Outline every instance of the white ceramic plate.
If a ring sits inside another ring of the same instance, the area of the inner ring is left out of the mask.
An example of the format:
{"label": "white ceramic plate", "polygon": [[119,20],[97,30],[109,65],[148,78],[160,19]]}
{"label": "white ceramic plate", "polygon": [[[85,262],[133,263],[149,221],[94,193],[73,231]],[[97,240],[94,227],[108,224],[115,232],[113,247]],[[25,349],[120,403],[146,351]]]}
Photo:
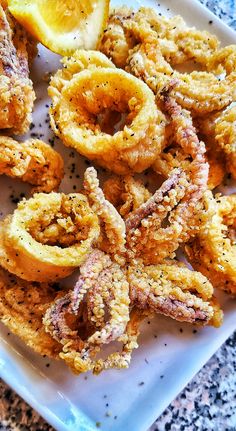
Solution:
{"label": "white ceramic plate", "polygon": [[[220,346],[236,328],[236,302],[223,295],[222,298],[225,315],[224,325],[219,329],[207,328],[195,330],[192,326],[181,324],[161,316],[144,324],[144,328],[140,341],[140,347],[133,355],[132,363],[129,370],[121,371],[108,371],[97,377],[90,374],[74,377],[62,362],[50,361],[35,354],[5,328],[0,325],[0,376],[53,426],[59,431],[92,431],[99,427],[105,431],[145,431]],[[162,0],[160,7],[156,1],[146,1],[128,1],[129,5],[136,7],[143,5],[157,8],[158,12],[166,14],[181,14],[188,23],[202,29],[208,29],[217,34],[224,44],[236,43],[235,33],[203,7],[195,0]],[[33,68],[33,78],[38,97],[35,107],[34,119],[35,127],[30,133],[41,133],[44,140],[52,138],[48,125],[47,108],[48,101],[45,82],[41,79],[45,72],[55,71],[58,66],[58,57],[42,48]],[[56,138],[55,146],[64,156],[67,168],[67,177],[63,180],[62,189],[66,192],[71,191],[73,185],[80,186],[78,175],[82,176],[86,164],[83,159],[69,149],[64,148]],[[0,188],[4,204],[2,208],[3,215],[12,211],[14,205],[11,201],[19,197],[23,190],[26,194],[29,189],[21,183],[0,177]],[[118,5],[124,2],[116,0],[113,4]],[[74,169],[72,164],[75,163],[75,172],[71,173]],[[213,19],[213,24],[208,24]]]}

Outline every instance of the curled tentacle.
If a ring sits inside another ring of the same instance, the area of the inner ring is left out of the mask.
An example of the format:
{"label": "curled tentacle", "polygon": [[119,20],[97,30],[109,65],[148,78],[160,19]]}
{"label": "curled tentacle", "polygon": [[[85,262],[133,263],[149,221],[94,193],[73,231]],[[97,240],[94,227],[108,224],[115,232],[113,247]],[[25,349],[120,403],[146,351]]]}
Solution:
{"label": "curled tentacle", "polygon": [[121,254],[125,252],[126,232],[125,223],[113,205],[106,199],[102,190],[99,186],[99,182],[97,176],[96,170],[92,167],[86,169],[84,176],[84,187],[93,210],[99,217],[101,221],[102,227],[104,227],[105,237],[103,236],[101,240],[100,247],[105,251],[109,253],[116,254]]}
{"label": "curled tentacle", "polygon": [[[109,256],[99,250],[94,250],[81,268],[81,274],[73,290],[72,290],[63,297],[57,300],[47,311],[44,318],[44,323],[46,330],[59,342],[63,345],[63,352],[59,355],[66,361],[70,363],[75,372],[85,371],[90,369],[95,372],[99,372],[103,369],[114,365],[115,360],[118,367],[118,357],[121,361],[119,368],[126,365],[122,359],[127,352],[127,343],[131,341],[128,335],[125,340],[126,329],[129,319],[129,287],[125,274],[119,265],[111,260]],[[68,314],[78,315],[83,300],[87,303],[87,316],[90,331],[82,338],[78,332],[67,323]],[[108,344],[114,340],[121,341],[126,349],[123,353],[116,352],[108,356],[105,360],[97,359],[97,355],[104,344]]]}
{"label": "curled tentacle", "polygon": [[222,312],[212,298],[213,291],[213,287],[206,277],[200,273],[189,269],[183,265],[177,262],[173,261],[157,265],[144,266],[141,261],[128,268],[128,280],[130,284],[130,294],[132,303],[138,308],[144,309],[149,307],[152,312],[160,313],[173,318],[176,320],[199,324],[203,325],[210,324],[214,326],[220,326],[222,319]]}

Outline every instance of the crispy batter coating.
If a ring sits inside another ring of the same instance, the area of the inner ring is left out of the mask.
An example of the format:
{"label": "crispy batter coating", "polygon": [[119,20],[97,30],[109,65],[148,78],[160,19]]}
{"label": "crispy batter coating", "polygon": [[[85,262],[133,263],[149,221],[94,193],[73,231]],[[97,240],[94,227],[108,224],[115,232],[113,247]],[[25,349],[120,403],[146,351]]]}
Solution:
{"label": "crispy batter coating", "polygon": [[211,281],[213,285],[219,288],[232,293],[236,294],[236,252],[235,248],[236,208],[236,195],[233,195],[214,198],[212,194],[208,192],[205,197],[207,213],[207,219],[202,225],[199,233],[186,247],[186,251],[189,259],[193,267],[204,274]]}
{"label": "crispy batter coating", "polygon": [[126,174],[130,172],[141,172],[151,165],[157,155],[161,151],[164,140],[165,118],[156,105],[154,95],[146,85],[124,71],[108,67],[104,63],[104,67],[92,67],[75,74],[69,82],[57,77],[50,82],[49,93],[54,103],[50,111],[51,123],[55,133],[61,138],[65,145],[73,147],[83,155],[118,174]]}
{"label": "crispy batter coating", "polygon": [[236,69],[236,45],[229,45],[227,46],[214,51],[208,58],[207,61],[207,68],[209,71],[213,71],[215,73],[220,74],[225,72],[228,75],[235,71]]}
{"label": "crispy batter coating", "polygon": [[[80,269],[80,276],[73,290],[55,302],[47,311],[43,320],[46,330],[58,341],[63,345],[63,350],[60,356],[72,369],[75,373],[79,373],[90,370],[97,374],[103,370],[112,367],[125,368],[129,365],[131,350],[137,345],[134,342],[133,333],[131,339],[126,329],[129,319],[129,286],[125,275],[120,266],[112,261],[109,256],[99,250],[94,250]],[[66,320],[66,314],[77,314],[82,301],[88,293],[87,302],[89,323],[93,326],[82,339],[76,328],[71,329]],[[106,359],[96,358],[101,349],[102,345],[110,343],[115,340],[120,341],[124,344],[122,353],[117,352],[108,355]]]}
{"label": "crispy batter coating", "polygon": [[50,192],[58,189],[59,186],[64,174],[64,163],[61,156],[47,144],[40,140],[36,139],[30,139],[22,143],[16,141],[9,137],[1,136],[0,139],[0,174],[5,174],[14,178],[18,178],[35,186],[31,192]]}
{"label": "crispy batter coating", "polygon": [[99,182],[95,168],[91,167],[86,169],[84,176],[84,188],[85,190],[92,209],[98,216],[100,220],[101,230],[101,237],[99,241],[99,248],[108,253],[115,255],[125,253],[126,232],[125,223],[113,205],[106,199],[102,190],[99,186]]}
{"label": "crispy batter coating", "polygon": [[103,191],[106,198],[118,211],[125,220],[129,214],[133,211],[137,209],[148,200],[151,196],[151,194],[141,181],[135,179],[131,176],[117,177],[119,176],[113,176],[105,181],[103,185]]}
{"label": "crispy batter coating", "polygon": [[76,193],[67,195],[51,192],[50,194],[38,193],[28,200],[24,199],[20,202],[12,215],[7,216],[0,226],[0,264],[12,273],[26,280],[43,282],[54,281],[65,277],[70,274],[84,261],[91,250],[92,245],[97,241],[100,231],[97,215],[90,209],[86,196]]}
{"label": "crispy batter coating", "polygon": [[227,169],[232,175],[235,180],[236,178],[236,106],[232,106],[222,113],[218,118],[216,122],[215,129],[215,138],[217,143],[224,152],[226,156]]}
{"label": "crispy batter coating", "polygon": [[177,262],[165,263],[157,265],[144,266],[140,260],[128,268],[128,280],[130,284],[130,292],[131,302],[135,304],[137,308],[143,309],[148,308],[153,312],[160,313],[180,321],[195,323],[202,325],[210,324],[217,327],[221,325],[223,314],[217,304],[212,300],[213,288],[208,279],[198,272],[192,271],[183,265]]}
{"label": "crispy batter coating", "polygon": [[42,318],[46,310],[57,296],[57,291],[47,284],[31,283],[22,280],[14,276],[1,268],[0,271],[0,319],[12,332],[18,336],[30,347],[35,351],[42,355],[46,355],[53,358],[57,358],[61,348],[60,344],[47,334],[42,323]]}
{"label": "crispy batter coating", "polygon": [[28,48],[30,56],[34,53],[33,46],[25,31],[14,19],[11,15],[0,6],[0,84],[0,129],[10,129],[13,134],[23,134],[28,130],[31,120],[31,114],[35,97],[32,82],[29,78],[28,57]]}

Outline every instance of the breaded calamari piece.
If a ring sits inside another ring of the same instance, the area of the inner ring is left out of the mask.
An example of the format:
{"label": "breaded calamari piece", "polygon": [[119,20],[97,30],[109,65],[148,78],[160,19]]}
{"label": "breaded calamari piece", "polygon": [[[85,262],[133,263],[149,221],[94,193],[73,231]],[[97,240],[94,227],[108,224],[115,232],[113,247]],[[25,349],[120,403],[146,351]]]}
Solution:
{"label": "breaded calamari piece", "polygon": [[106,199],[102,190],[99,186],[99,182],[95,168],[91,167],[86,169],[84,176],[84,188],[86,192],[89,202],[94,213],[98,215],[100,222],[101,227],[103,228],[104,232],[101,232],[102,236],[100,239],[100,248],[108,253],[117,255],[124,253],[125,248],[126,236],[126,231],[125,224],[122,218],[119,214],[114,206]]}
{"label": "breaded calamari piece", "polygon": [[150,198],[151,194],[141,181],[135,179],[131,176],[118,177],[120,176],[113,176],[105,181],[103,185],[103,191],[105,196],[112,204],[116,208],[123,218],[126,218],[130,213],[138,208]]}
{"label": "breaded calamari piece", "polygon": [[201,272],[211,281],[214,286],[231,293],[236,294],[236,257],[235,240],[236,218],[236,195],[234,194],[227,196],[217,196],[214,198],[210,191],[205,196],[207,215],[206,223],[202,223],[200,230],[196,237],[188,244],[185,247],[191,265],[197,270]]}
{"label": "breaded calamari piece", "polygon": [[215,129],[215,137],[216,141],[219,146],[224,152],[226,157],[227,169],[232,175],[235,180],[236,178],[236,106],[233,106],[221,113],[216,122]]}
{"label": "breaded calamari piece", "polygon": [[47,334],[43,325],[42,320],[44,313],[57,296],[57,291],[47,284],[31,283],[22,280],[14,276],[0,267],[0,319],[12,332],[18,336],[30,347],[39,354],[48,356],[53,358],[57,358],[61,348],[60,344]]}
{"label": "breaded calamari piece", "polygon": [[138,308],[145,309],[149,308],[151,312],[160,313],[179,321],[183,321],[203,325],[209,324],[217,327],[221,325],[223,314],[219,307],[213,299],[213,287],[206,277],[199,272],[188,269],[185,265],[175,261],[167,262],[157,265],[144,266],[140,260],[128,268],[127,277],[130,284],[130,290],[131,302]]}
{"label": "breaded calamari piece", "polygon": [[22,143],[16,141],[9,137],[1,136],[0,139],[0,174],[5,174],[13,178],[18,178],[35,186],[31,192],[46,192],[57,191],[64,174],[64,163],[61,155],[54,150],[49,145],[38,139],[30,139]]}
{"label": "breaded calamari piece", "polygon": [[34,54],[34,45],[23,28],[19,25],[11,15],[0,6],[0,129],[10,129],[13,134],[23,134],[28,130],[31,120],[31,114],[35,97],[32,81],[29,78],[28,54],[31,58]]}

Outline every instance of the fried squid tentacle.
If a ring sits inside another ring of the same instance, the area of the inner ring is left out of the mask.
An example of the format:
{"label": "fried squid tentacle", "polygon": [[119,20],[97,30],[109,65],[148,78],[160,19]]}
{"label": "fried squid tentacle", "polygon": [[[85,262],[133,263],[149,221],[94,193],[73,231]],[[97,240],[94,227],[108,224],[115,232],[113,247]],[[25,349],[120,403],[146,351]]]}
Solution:
{"label": "fried squid tentacle", "polygon": [[126,65],[130,50],[137,46],[142,42],[146,42],[151,37],[155,40],[160,49],[162,54],[171,65],[181,64],[189,60],[192,60],[203,65],[207,63],[209,58],[215,51],[219,45],[219,41],[215,36],[206,31],[200,31],[195,28],[189,28],[181,16],[175,16],[171,18],[164,17],[157,14],[154,9],[142,7],[137,11],[123,6],[115,9],[111,11],[107,28],[100,43],[99,49],[112,59],[117,66],[122,68]]}
{"label": "fried squid tentacle", "polygon": [[[181,108],[172,97],[167,94],[164,94],[164,105],[167,112],[171,118],[171,123],[173,127],[176,141],[179,146],[191,157],[192,161],[187,172],[188,178],[189,176],[190,185],[184,199],[186,202],[183,206],[184,210],[188,207],[186,212],[187,216],[186,219],[189,219],[188,211],[191,217],[194,211],[194,207],[207,189],[207,184],[209,171],[209,167],[205,157],[206,149],[204,143],[199,141],[196,131],[192,123],[192,120],[189,112]],[[182,208],[178,208],[177,211],[180,215]]]}
{"label": "fried squid tentacle", "polygon": [[32,193],[41,191],[46,192],[56,191],[58,188],[64,174],[64,165],[62,157],[48,145],[42,141],[37,139],[30,139],[22,143],[16,141],[9,137],[1,136],[0,139],[0,174],[5,174],[14,178],[18,178],[35,186],[32,191]]}
{"label": "fried squid tentacle", "polygon": [[102,237],[100,247],[105,251],[112,254],[121,254],[125,252],[126,232],[125,223],[113,205],[106,199],[102,190],[99,186],[99,182],[97,176],[96,170],[92,167],[86,169],[84,176],[84,188],[87,194],[88,198],[93,210],[99,217],[101,221],[101,227],[103,227],[106,235]]}
{"label": "fried squid tentacle", "polygon": [[[72,368],[77,373],[88,370],[92,370],[97,373],[108,367],[118,366],[121,367],[128,366],[127,359],[127,355],[130,350],[128,343],[131,343],[131,338],[127,336],[126,329],[129,319],[129,286],[125,275],[120,266],[112,261],[109,256],[99,250],[94,250],[81,268],[81,273],[74,289],[67,294],[62,298],[58,299],[47,311],[44,318],[44,323],[46,330],[58,341],[64,346],[63,351],[60,355]],[[87,336],[83,341],[75,329],[71,329],[65,319],[68,314],[78,315],[80,305],[82,300],[87,302],[89,323],[93,328],[92,334]],[[122,353],[113,353],[104,360],[95,358],[104,344],[108,344],[115,340],[123,342],[125,351]]]}
{"label": "fried squid tentacle", "polygon": [[80,276],[75,285],[74,289],[55,301],[55,302],[47,311],[44,318],[44,324],[47,332],[51,333],[54,339],[60,342],[64,343],[70,339],[77,339],[78,336],[76,331],[70,329],[70,328],[66,322],[65,314],[69,312],[76,315],[78,312],[81,302],[89,289],[93,288],[96,283],[97,278],[100,273],[110,262],[109,257],[99,250],[94,250],[89,256],[85,263],[80,266]]}
{"label": "fried squid tentacle", "polygon": [[[155,193],[151,198],[150,198],[136,210],[129,215],[126,220],[127,242],[127,254],[129,258],[140,256],[147,262],[153,263],[162,261],[165,257],[173,255],[173,251],[178,247],[179,241],[178,239],[181,233],[181,227],[177,222],[171,227],[161,228],[163,223],[170,215],[173,210],[180,202],[186,192],[188,185],[185,174],[180,170],[175,170],[172,174]],[[170,228],[175,238],[175,243],[170,234]],[[160,229],[162,233],[158,236]]]}
{"label": "fried squid tentacle", "polygon": [[177,320],[203,325],[210,324],[217,327],[222,323],[222,313],[219,307],[212,299],[213,287],[206,277],[196,271],[192,271],[183,265],[176,262],[145,266],[140,262],[134,266],[131,265],[128,269],[128,279],[130,286],[131,303],[135,304],[137,308],[143,309],[148,308],[153,312],[163,314]]}

